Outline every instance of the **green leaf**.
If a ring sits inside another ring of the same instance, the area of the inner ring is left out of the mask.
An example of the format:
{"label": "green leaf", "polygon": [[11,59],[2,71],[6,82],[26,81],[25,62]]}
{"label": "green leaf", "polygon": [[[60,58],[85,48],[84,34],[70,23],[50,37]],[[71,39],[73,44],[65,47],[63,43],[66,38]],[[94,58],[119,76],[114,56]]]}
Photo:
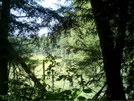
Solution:
{"label": "green leaf", "polygon": [[81,89],[75,89],[75,90],[72,97],[73,99],[77,98],[80,93],[81,93],[80,90]]}
{"label": "green leaf", "polygon": [[80,96],[79,95],[78,100],[86,100],[86,98],[82,96]]}
{"label": "green leaf", "polygon": [[66,90],[61,93],[63,93],[67,95],[71,95],[72,90],[71,92],[71,90]]}
{"label": "green leaf", "polygon": [[66,76],[65,75],[61,75],[55,80],[58,81],[59,81],[63,79],[66,79]]}
{"label": "green leaf", "polygon": [[84,89],[83,92],[86,93],[91,93],[92,91],[92,89],[88,88],[89,89]]}

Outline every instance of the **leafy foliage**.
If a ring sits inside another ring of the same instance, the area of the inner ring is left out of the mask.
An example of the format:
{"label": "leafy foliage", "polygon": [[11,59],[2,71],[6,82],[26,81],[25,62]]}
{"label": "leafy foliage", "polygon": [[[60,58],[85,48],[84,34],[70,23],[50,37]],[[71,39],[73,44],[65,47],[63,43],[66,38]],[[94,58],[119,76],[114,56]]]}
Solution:
{"label": "leafy foliage", "polygon": [[[88,100],[92,99],[105,100],[110,97],[106,95],[106,79],[104,74],[103,65],[102,54],[99,43],[99,39],[97,35],[96,24],[94,21],[94,15],[89,1],[85,0],[73,0],[71,7],[65,7],[63,6],[57,10],[52,10],[45,8],[38,4],[36,0],[12,0],[11,4],[10,25],[10,29],[8,39],[15,51],[11,51],[9,58],[9,89],[8,96],[2,97],[4,98],[13,101],[17,100],[22,101],[33,101],[56,100]],[[133,62],[134,62],[133,55],[133,17],[133,6],[134,2],[131,0],[129,0],[128,5],[128,12],[126,30],[126,38],[125,36],[122,64],[121,74],[123,75],[123,80],[125,92],[127,96],[127,99],[134,99],[133,92],[134,79],[134,75]],[[110,2],[110,5],[105,5],[104,12],[99,12],[102,14],[108,15],[107,19],[109,20],[109,23],[112,33],[113,42],[115,46],[118,39],[120,35],[118,33],[118,26],[117,24],[119,20],[118,10],[118,2],[111,2],[108,0],[103,2],[107,3],[106,4]],[[38,60],[32,60],[30,59],[35,53],[40,54],[45,56],[44,63],[49,65],[45,69],[42,76],[37,78],[35,82],[31,81],[30,75],[34,74],[26,74],[22,69],[20,65],[17,60],[16,54],[19,54],[19,56],[23,57],[23,61],[25,61],[29,70],[35,71],[35,70],[38,65]],[[38,36],[38,31],[42,28],[47,28],[52,31],[41,36]],[[56,87],[56,82],[62,82],[70,84],[68,88]],[[44,92],[37,86],[39,81],[48,91]],[[0,11],[2,5],[0,0]],[[111,9],[113,11],[107,11]]]}

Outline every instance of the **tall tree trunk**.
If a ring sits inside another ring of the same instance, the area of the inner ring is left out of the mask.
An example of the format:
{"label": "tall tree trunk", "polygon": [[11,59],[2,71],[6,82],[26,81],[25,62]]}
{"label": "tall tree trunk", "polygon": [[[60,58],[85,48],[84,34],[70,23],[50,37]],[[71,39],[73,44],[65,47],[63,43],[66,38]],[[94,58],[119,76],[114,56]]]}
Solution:
{"label": "tall tree trunk", "polygon": [[[8,56],[9,54],[7,36],[8,38],[8,25],[9,21],[10,9],[10,0],[2,0],[2,7],[0,21],[0,95],[7,95],[8,89]],[[2,100],[0,96],[0,101],[4,101],[6,100]]]}
{"label": "tall tree trunk", "polygon": [[[93,9],[94,17],[96,23],[99,36],[100,40],[100,43],[102,51],[103,56],[104,68],[106,74],[107,88],[107,92],[106,92],[109,97],[108,99],[111,100],[125,100],[125,95],[123,87],[122,78],[120,74],[121,64],[122,55],[124,39],[125,29],[125,23],[124,21],[122,22],[123,19],[122,18],[120,19],[118,28],[119,28],[117,33],[119,34],[118,40],[115,42],[113,41],[115,41],[113,36],[113,32],[111,30],[111,26],[109,24],[109,16],[107,12],[105,12],[109,9],[106,9],[106,6],[109,6],[105,4],[107,3],[102,0],[91,0],[91,4]],[[125,8],[122,12],[126,12]],[[119,11],[119,15],[120,17],[120,12]],[[124,14],[122,13],[121,13],[122,16]],[[121,2],[122,4],[125,2]],[[118,8],[122,9],[121,7]],[[114,1],[116,0],[112,0]],[[116,42],[116,46],[115,44]],[[123,25],[120,25],[121,24]]]}

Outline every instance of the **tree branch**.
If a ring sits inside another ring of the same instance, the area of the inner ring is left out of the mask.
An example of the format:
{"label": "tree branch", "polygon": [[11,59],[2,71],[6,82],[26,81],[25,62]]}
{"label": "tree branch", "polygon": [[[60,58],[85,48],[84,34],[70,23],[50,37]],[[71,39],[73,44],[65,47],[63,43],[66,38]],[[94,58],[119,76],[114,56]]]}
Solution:
{"label": "tree branch", "polygon": [[[13,58],[12,59],[21,64],[22,67],[25,71],[35,84],[37,84],[37,86],[42,92],[46,93],[47,91],[44,86],[44,85],[40,83],[40,82],[36,77],[32,71],[31,71],[29,67],[25,62],[25,60],[18,55],[17,52],[15,52],[15,50],[11,45],[9,42],[10,46],[11,50],[10,48],[11,51],[10,54]],[[12,54],[12,53],[16,53],[14,54],[16,55]]]}

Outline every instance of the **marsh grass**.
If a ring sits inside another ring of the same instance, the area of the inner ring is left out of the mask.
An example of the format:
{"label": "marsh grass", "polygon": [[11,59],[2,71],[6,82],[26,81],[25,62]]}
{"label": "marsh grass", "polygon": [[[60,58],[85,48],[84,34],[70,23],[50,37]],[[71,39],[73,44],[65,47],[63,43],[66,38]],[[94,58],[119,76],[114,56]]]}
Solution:
{"label": "marsh grass", "polygon": [[[74,79],[74,83],[73,86],[69,84],[71,83],[67,80],[62,79],[58,81],[57,80],[58,76],[61,75],[69,75],[71,74],[67,74],[66,69],[67,71],[67,68],[60,66],[56,66],[52,67],[54,71],[55,71],[57,72],[52,75],[51,69],[50,71],[48,70],[50,65],[51,65],[51,62],[50,61],[44,64],[45,74],[46,75],[44,80],[43,76],[44,78],[43,73],[44,73],[43,70],[44,72],[43,67],[43,60],[47,59],[44,56],[40,55],[36,55],[32,57],[31,57],[29,61],[27,61],[27,63],[33,66],[32,70],[36,76],[38,78],[42,81],[40,82],[44,82],[50,86],[50,89],[48,90],[59,89],[66,90],[70,89],[68,90],[75,88],[79,88],[81,87],[78,82],[78,77],[77,79],[73,78]],[[87,98],[92,98],[93,96],[101,87],[94,87],[94,85],[90,85],[89,87],[90,87],[94,90],[93,92],[88,94],[83,92],[82,91],[80,95],[84,96],[85,98],[89,97]],[[19,73],[24,75],[23,76],[23,77],[27,76],[27,74],[23,72],[24,73]],[[60,62],[62,60],[55,60],[56,62]],[[18,73],[20,72],[18,71],[22,68],[17,68]],[[10,77],[14,77],[12,76],[14,75],[10,76]],[[13,71],[14,70],[10,71],[13,72]],[[49,74],[47,73],[50,72]],[[73,75],[72,73],[71,75]],[[31,80],[30,82],[32,82]]]}

